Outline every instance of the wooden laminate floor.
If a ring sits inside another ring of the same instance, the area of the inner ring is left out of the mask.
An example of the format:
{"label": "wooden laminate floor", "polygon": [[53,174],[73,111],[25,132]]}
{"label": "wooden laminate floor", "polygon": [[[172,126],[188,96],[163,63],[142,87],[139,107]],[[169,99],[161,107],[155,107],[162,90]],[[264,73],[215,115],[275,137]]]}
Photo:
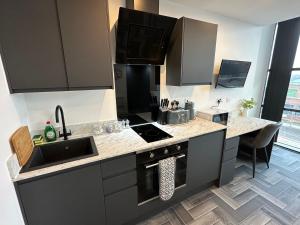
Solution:
{"label": "wooden laminate floor", "polygon": [[262,162],[257,165],[256,175],[255,179],[252,179],[252,172],[251,161],[241,160],[237,160],[235,179],[230,183],[220,188],[213,187],[210,189],[197,194],[166,210],[144,222],[138,225],[202,225],[240,224],[259,225],[263,224],[272,225],[281,224],[296,225],[300,225],[300,154],[286,150],[280,147],[274,146],[269,169],[267,169],[266,164]]}

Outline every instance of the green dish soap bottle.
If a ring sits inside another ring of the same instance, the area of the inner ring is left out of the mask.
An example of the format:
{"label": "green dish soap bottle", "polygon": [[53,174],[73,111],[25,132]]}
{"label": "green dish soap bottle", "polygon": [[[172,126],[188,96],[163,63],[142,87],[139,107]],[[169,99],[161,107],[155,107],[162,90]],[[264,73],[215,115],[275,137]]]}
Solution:
{"label": "green dish soap bottle", "polygon": [[57,136],[56,131],[54,127],[49,120],[48,122],[47,120],[46,126],[44,130],[44,135],[47,142],[51,142],[56,140],[57,138]]}

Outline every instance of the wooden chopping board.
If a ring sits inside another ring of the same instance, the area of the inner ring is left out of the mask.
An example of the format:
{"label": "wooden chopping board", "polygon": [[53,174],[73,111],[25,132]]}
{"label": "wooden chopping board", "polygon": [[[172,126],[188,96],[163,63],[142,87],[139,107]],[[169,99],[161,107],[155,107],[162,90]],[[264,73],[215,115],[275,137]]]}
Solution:
{"label": "wooden chopping board", "polygon": [[13,152],[15,152],[17,156],[18,161],[20,166],[24,166],[27,162],[31,155],[33,150],[33,144],[30,133],[28,127],[29,126],[25,126],[21,127],[14,132],[10,138],[10,144]]}

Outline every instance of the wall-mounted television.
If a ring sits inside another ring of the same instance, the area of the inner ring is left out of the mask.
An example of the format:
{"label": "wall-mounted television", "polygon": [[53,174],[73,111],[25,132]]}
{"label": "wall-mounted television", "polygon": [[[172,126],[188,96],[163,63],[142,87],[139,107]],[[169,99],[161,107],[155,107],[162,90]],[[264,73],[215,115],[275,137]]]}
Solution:
{"label": "wall-mounted television", "polygon": [[251,64],[252,63],[247,61],[243,61],[231,60],[223,59],[220,68],[216,84],[216,87],[221,86],[227,88],[233,88],[244,87],[246,80]]}

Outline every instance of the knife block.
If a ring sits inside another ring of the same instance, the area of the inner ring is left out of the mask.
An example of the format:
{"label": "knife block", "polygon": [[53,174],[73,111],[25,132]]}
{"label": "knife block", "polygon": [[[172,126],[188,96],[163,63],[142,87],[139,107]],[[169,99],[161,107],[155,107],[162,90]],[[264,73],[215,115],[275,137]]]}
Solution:
{"label": "knife block", "polygon": [[163,125],[166,125],[167,123],[167,119],[168,111],[169,111],[168,109],[160,108],[159,107],[158,116],[157,122]]}

